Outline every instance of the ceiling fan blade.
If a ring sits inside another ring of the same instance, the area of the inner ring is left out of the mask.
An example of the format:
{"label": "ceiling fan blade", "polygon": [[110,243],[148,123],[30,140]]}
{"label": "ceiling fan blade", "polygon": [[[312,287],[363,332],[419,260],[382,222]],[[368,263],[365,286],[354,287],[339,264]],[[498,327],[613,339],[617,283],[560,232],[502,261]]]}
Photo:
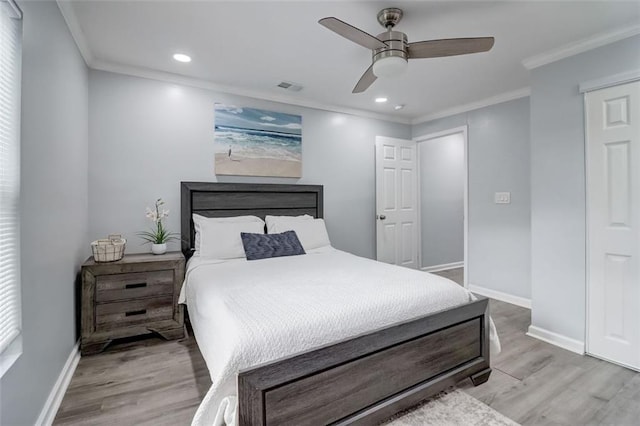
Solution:
{"label": "ceiling fan blade", "polygon": [[352,93],[362,93],[367,89],[375,82],[377,78],[373,72],[373,65],[371,65],[364,73],[354,88]]}
{"label": "ceiling fan blade", "polygon": [[373,36],[353,26],[334,17],[329,17],[318,20],[318,23],[338,34],[364,47],[372,50],[387,47],[385,43]]}
{"label": "ceiling fan blade", "polygon": [[409,43],[408,46],[408,55],[410,59],[425,58],[431,58],[461,55],[489,51],[494,45],[494,37],[482,37],[480,38],[465,38],[447,39],[433,40]]}

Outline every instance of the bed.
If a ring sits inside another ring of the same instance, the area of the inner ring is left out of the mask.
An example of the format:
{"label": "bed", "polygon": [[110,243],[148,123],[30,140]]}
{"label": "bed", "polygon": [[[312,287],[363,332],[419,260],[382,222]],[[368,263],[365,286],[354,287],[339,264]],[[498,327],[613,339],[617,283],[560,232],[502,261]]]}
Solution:
{"label": "bed", "polygon": [[[193,419],[195,425],[229,424],[262,425],[376,424],[467,377],[476,385],[484,383],[490,376],[490,323],[487,298],[474,299],[467,291],[443,278],[358,257],[330,247],[311,250],[307,255],[248,261],[241,259],[226,261],[197,258],[190,259],[180,299],[187,304],[196,339],[214,382]],[[192,214],[213,217],[284,215],[291,216],[307,214],[320,219],[323,215],[323,187],[316,185],[288,185],[182,182],[181,187],[181,222],[182,250],[189,259],[193,252],[195,235]]]}

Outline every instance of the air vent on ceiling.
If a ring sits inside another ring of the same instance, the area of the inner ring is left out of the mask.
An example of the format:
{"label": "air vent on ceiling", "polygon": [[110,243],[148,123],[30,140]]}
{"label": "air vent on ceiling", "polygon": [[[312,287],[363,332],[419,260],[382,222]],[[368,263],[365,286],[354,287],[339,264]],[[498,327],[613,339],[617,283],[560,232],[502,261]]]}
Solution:
{"label": "air vent on ceiling", "polygon": [[289,91],[291,91],[297,92],[303,89],[302,85],[290,82],[283,81],[276,85],[276,86]]}

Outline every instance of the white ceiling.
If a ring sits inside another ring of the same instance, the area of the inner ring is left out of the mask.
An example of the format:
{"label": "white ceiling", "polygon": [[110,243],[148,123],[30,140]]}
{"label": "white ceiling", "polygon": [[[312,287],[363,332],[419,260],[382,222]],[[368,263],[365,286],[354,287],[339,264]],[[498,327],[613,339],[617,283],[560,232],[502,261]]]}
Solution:
{"label": "white ceiling", "polygon": [[[306,1],[179,1],[73,1],[65,14],[76,36],[88,51],[88,62],[96,68],[143,69],[167,72],[245,91],[294,98],[301,103],[309,102],[385,114],[395,118],[409,120],[529,87],[529,72],[522,64],[523,60],[592,36],[640,25],[640,1],[572,1],[568,2],[512,1],[440,1],[336,1],[332,2]],[[407,34],[410,42],[429,39],[482,36],[495,36],[496,42],[491,52],[456,57],[410,61],[407,74],[391,79],[379,79],[364,94],[352,95],[351,90],[371,61],[371,52],[336,35],[317,23],[320,18],[334,16],[375,35],[383,31],[376,20],[377,11],[388,6],[401,7],[406,14],[396,29]],[[305,88],[296,94],[274,87],[283,80],[299,83]],[[194,60],[188,64],[177,63],[171,57],[174,52],[188,53]],[[373,102],[376,96],[387,96],[390,102],[380,105]],[[401,111],[393,111],[394,104],[407,104]]]}

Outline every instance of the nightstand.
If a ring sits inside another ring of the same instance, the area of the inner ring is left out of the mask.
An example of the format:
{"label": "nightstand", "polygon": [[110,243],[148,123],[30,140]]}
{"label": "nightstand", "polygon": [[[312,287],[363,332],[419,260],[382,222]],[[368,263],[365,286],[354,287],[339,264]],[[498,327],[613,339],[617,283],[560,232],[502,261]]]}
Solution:
{"label": "nightstand", "polygon": [[163,255],[143,254],[125,255],[120,261],[99,263],[90,258],[82,265],[81,339],[81,353],[85,355],[101,352],[114,339],[156,333],[168,340],[182,338],[184,334],[184,315],[182,305],[178,305],[179,292],[184,278],[185,260],[181,252],[169,252]]}

